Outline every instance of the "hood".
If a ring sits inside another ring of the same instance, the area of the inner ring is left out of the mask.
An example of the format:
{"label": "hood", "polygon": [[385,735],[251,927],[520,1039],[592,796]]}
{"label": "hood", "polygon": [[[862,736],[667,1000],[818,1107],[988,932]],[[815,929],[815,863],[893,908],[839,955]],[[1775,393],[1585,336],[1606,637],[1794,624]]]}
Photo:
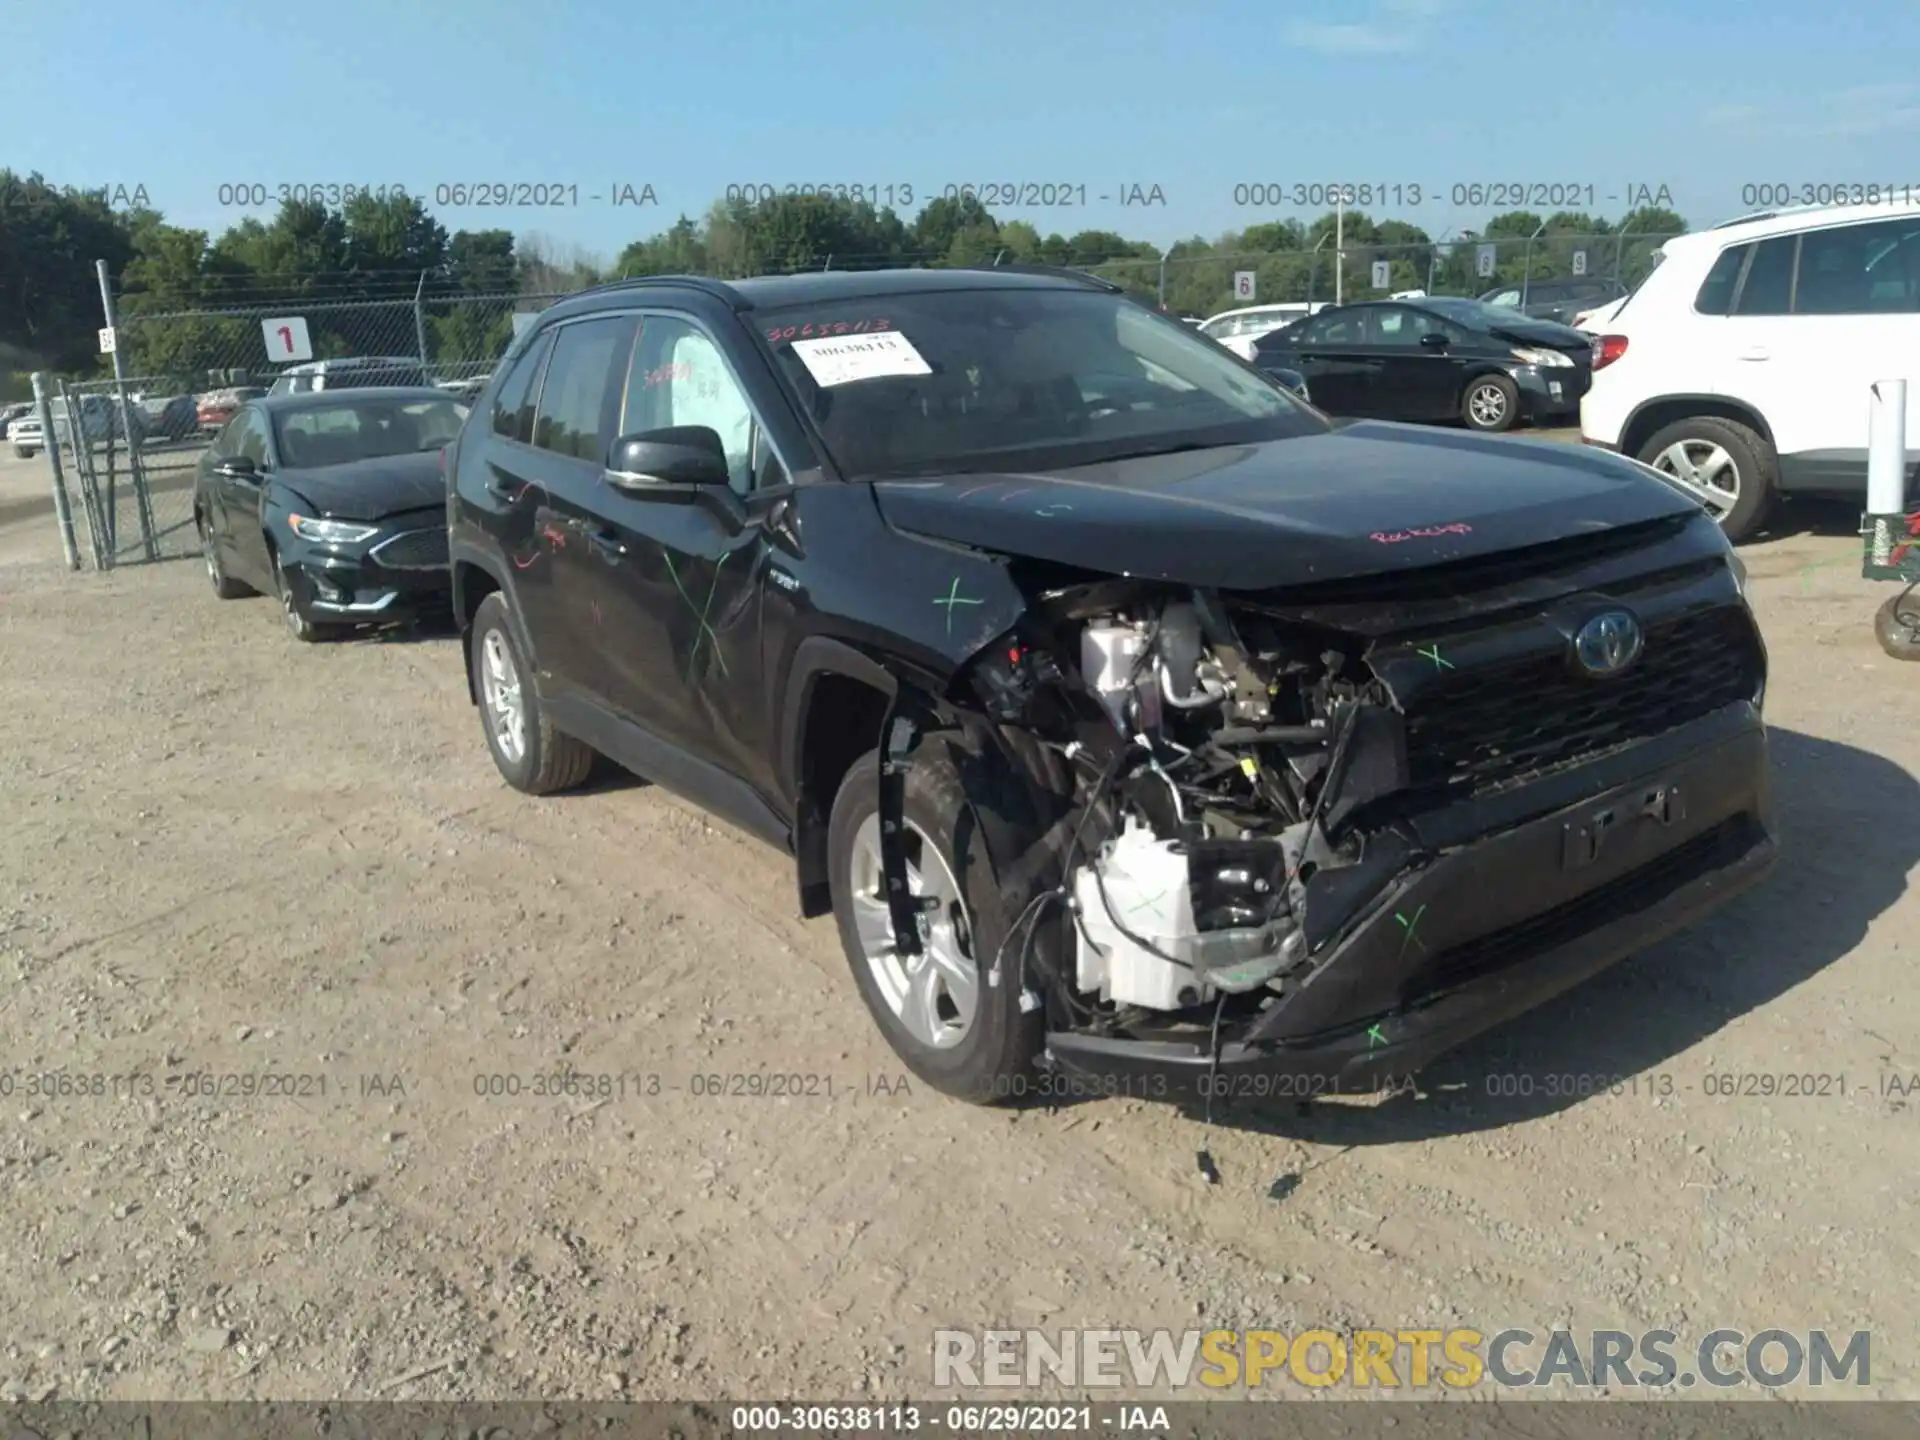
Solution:
{"label": "hood", "polygon": [[1698,510],[1696,503],[1623,458],[1588,448],[1366,421],[1320,435],[1032,473],[872,482],[878,504],[888,523],[907,533],[1091,571],[1233,590],[1258,590],[1418,569]]}
{"label": "hood", "polygon": [[1591,339],[1586,333],[1571,326],[1551,321],[1516,315],[1512,321],[1503,321],[1492,328],[1495,335],[1527,346],[1544,346],[1560,349],[1585,349],[1591,346]]}
{"label": "hood", "polygon": [[447,493],[436,450],[421,453],[314,468],[280,470],[275,477],[279,484],[304,498],[326,518],[373,521],[395,513],[445,504]]}

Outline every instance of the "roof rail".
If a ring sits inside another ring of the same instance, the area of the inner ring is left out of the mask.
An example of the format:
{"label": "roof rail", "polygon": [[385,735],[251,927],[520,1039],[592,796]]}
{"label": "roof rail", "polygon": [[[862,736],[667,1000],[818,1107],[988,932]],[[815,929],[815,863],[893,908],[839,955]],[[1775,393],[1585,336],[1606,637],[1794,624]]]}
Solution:
{"label": "roof rail", "polygon": [[1739,225],[1777,218],[1781,212],[1777,210],[1766,210],[1742,215],[1718,223],[1710,228],[1717,230]]}
{"label": "roof rail", "polygon": [[1088,272],[1070,267],[1030,264],[996,264],[974,265],[954,268],[981,271],[998,271],[1070,279],[1114,293],[1125,293],[1123,287],[1114,282]]}
{"label": "roof rail", "polygon": [[615,279],[590,288],[580,294],[668,285],[700,290],[722,300],[737,309],[752,308],[746,298],[731,286],[712,277],[681,274],[661,274]]}

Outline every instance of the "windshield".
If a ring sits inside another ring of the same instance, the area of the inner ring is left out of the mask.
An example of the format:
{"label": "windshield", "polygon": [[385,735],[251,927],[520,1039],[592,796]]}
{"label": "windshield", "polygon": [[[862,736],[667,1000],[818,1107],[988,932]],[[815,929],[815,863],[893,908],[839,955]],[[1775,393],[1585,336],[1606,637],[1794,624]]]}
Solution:
{"label": "windshield", "polygon": [[1110,291],[996,288],[938,291],[774,310],[755,319],[838,466],[850,477],[880,477],[1015,468],[1055,468],[1171,450],[1246,443],[1325,432],[1327,421],[1187,327]]}
{"label": "windshield", "polygon": [[276,442],[284,464],[292,468],[313,468],[409,454],[445,447],[457,438],[469,408],[451,400],[413,400],[402,402],[362,399],[335,405],[299,409],[275,416]]}

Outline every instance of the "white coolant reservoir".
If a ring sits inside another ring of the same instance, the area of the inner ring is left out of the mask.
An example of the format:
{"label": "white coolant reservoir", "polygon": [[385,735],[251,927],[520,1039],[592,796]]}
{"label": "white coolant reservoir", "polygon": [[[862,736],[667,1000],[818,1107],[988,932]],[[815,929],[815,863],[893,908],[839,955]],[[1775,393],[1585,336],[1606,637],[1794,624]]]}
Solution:
{"label": "white coolant reservoir", "polygon": [[[1123,732],[1130,734],[1158,727],[1158,688],[1152,682],[1152,669],[1144,660],[1147,638],[1143,627],[1106,621],[1089,622],[1081,634],[1081,670],[1085,679]],[[1140,703],[1135,713],[1129,716],[1130,700],[1136,696]]]}

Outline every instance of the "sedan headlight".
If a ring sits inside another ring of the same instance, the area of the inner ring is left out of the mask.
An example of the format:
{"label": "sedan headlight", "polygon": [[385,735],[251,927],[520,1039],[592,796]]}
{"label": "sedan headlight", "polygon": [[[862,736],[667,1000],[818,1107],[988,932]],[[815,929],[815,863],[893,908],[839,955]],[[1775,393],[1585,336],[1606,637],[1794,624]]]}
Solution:
{"label": "sedan headlight", "polygon": [[1512,352],[1514,358],[1526,364],[1550,368],[1571,368],[1574,363],[1568,356],[1558,350],[1517,347]]}
{"label": "sedan headlight", "polygon": [[289,516],[289,525],[296,535],[314,543],[338,545],[360,543],[377,533],[378,526],[307,517],[295,514]]}

